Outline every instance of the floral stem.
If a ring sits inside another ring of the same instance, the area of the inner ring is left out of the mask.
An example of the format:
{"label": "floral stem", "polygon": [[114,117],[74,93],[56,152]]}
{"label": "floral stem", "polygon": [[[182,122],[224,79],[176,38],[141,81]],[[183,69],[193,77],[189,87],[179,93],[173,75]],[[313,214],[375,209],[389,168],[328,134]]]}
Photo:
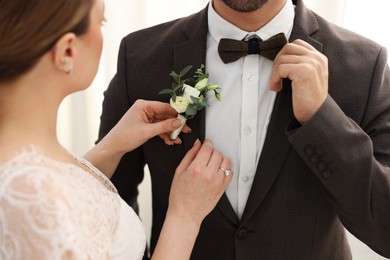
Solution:
{"label": "floral stem", "polygon": [[170,139],[175,140],[178,136],[182,130],[185,124],[187,119],[185,119],[187,118],[183,116],[179,114],[178,113],[177,119],[179,119],[181,121],[182,125],[177,129],[172,132],[170,136]]}

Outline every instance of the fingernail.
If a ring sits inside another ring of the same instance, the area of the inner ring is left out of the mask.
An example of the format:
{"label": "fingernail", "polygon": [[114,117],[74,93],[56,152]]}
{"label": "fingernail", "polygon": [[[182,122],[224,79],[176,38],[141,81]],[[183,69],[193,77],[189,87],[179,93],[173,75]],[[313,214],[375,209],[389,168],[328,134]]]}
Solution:
{"label": "fingernail", "polygon": [[172,122],[172,126],[175,128],[177,128],[181,126],[181,121],[178,119],[177,119]]}
{"label": "fingernail", "polygon": [[195,146],[199,144],[200,142],[199,138],[198,140],[197,138],[196,141],[195,141],[193,146]]}

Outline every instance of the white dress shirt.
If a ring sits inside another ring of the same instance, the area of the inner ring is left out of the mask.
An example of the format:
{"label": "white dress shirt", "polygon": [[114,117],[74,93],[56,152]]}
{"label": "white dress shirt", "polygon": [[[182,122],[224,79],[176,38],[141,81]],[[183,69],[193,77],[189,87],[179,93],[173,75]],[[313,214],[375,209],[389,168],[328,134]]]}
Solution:
{"label": "white dress shirt", "polygon": [[209,82],[220,84],[222,101],[218,102],[211,93],[208,99],[209,106],[206,110],[206,138],[211,139],[215,147],[231,160],[231,169],[235,172],[234,177],[226,191],[227,196],[238,217],[241,218],[249,195],[266,135],[276,93],[270,91],[268,87],[272,69],[273,62],[258,55],[248,55],[234,62],[224,64],[218,54],[218,43],[221,38],[228,38],[240,40],[251,34],[257,34],[262,40],[266,40],[276,34],[282,32],[289,38],[292,29],[295,12],[292,2],[288,0],[283,8],[271,21],[256,32],[248,32],[244,31],[225,20],[215,12],[210,1],[208,13],[208,24],[209,32],[207,40],[206,67],[209,77]]}

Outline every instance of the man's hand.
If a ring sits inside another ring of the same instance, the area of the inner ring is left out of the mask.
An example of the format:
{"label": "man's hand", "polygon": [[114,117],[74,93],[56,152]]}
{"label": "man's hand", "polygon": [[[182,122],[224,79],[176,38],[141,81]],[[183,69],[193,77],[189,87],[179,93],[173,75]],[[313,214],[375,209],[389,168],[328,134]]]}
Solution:
{"label": "man's hand", "polygon": [[282,78],[289,78],[292,82],[292,90],[293,110],[295,118],[303,125],[312,118],[324,102],[328,94],[328,61],[326,57],[309,44],[301,40],[297,40],[284,46],[275,59],[270,82],[270,90],[277,92],[282,89]]}

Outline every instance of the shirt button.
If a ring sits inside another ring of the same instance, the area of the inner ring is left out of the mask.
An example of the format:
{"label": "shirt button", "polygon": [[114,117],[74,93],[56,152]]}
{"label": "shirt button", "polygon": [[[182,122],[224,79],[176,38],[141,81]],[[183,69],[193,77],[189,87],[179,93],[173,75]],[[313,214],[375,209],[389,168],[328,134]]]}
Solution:
{"label": "shirt button", "polygon": [[243,178],[242,176],[242,181],[246,183],[249,181],[250,177],[248,176],[244,176]]}
{"label": "shirt button", "polygon": [[250,135],[252,132],[252,130],[249,126],[244,128],[244,132],[246,135]]}
{"label": "shirt button", "polygon": [[247,79],[248,81],[252,81],[254,78],[253,74],[252,73],[248,73],[247,75]]}

